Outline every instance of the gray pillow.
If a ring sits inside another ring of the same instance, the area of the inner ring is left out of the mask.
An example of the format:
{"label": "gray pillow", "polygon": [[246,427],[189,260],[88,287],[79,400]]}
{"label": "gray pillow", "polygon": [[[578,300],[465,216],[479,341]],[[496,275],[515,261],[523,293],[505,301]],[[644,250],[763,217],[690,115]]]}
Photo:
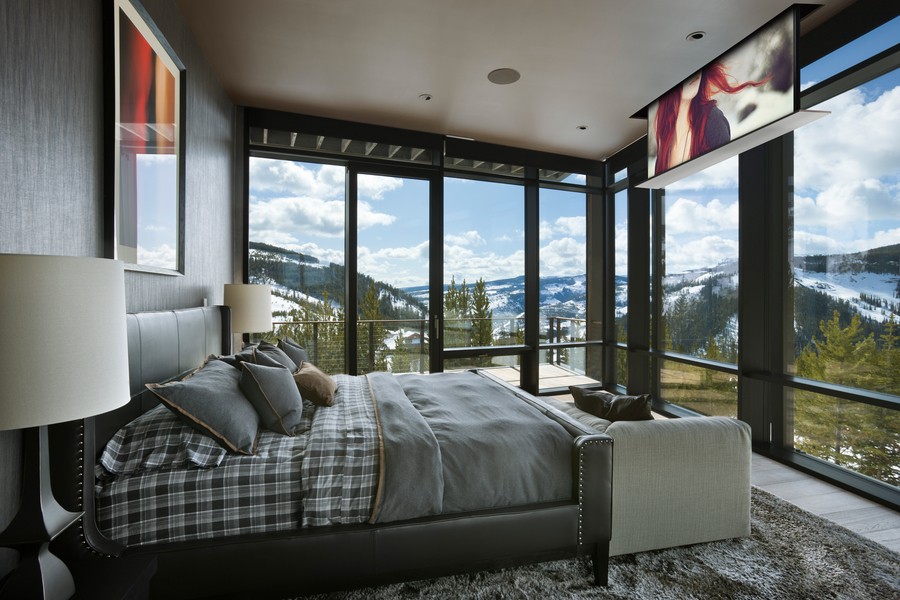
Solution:
{"label": "gray pillow", "polygon": [[263,341],[258,344],[254,357],[257,364],[269,364],[260,360],[262,354],[265,358],[270,358],[291,371],[298,369],[300,363],[296,362],[281,349],[273,344]]}
{"label": "gray pillow", "polygon": [[239,353],[217,357],[222,361],[239,370],[241,369],[241,363],[247,361],[254,362],[254,354],[256,347],[255,343],[244,347]]}
{"label": "gray pillow", "polygon": [[146,387],[177,415],[193,427],[217,440],[227,450],[243,454],[255,454],[259,428],[259,416],[251,403],[243,394],[239,386],[240,372],[222,360],[209,360],[199,369],[180,381],[163,384],[147,384]]}
{"label": "gray pillow", "polygon": [[244,394],[254,407],[260,418],[261,423],[267,429],[285,435],[292,436],[302,421],[303,400],[290,371],[282,366],[275,367],[267,366],[243,362],[239,385]]}
{"label": "gray pillow", "polygon": [[612,422],[619,421],[653,420],[650,408],[651,400],[649,393],[637,396],[617,395],[604,390],[590,390],[571,385],[569,389],[572,394],[577,408],[596,416]]}
{"label": "gray pillow", "polygon": [[615,395],[605,390],[592,390],[583,388],[576,386],[570,386],[569,389],[574,399],[575,406],[583,411],[602,418],[606,411],[606,407]]}
{"label": "gray pillow", "polygon": [[299,344],[290,338],[283,338],[278,340],[278,347],[288,355],[298,367],[305,362],[311,362],[307,351]]}

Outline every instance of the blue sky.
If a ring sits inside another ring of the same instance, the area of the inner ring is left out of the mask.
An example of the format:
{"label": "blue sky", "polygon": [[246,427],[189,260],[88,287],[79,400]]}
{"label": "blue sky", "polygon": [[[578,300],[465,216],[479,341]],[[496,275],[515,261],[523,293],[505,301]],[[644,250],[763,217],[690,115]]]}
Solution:
{"label": "blue sky", "polygon": [[138,264],[160,267],[177,270],[177,188],[176,179],[177,157],[173,154],[142,154],[137,156],[138,199]]}
{"label": "blue sky", "polygon": [[[251,238],[316,256],[325,262],[344,263],[344,169],[336,166],[253,158],[251,162],[250,230]],[[524,273],[524,213],[523,190],[521,186],[448,178],[445,182],[445,215],[444,264],[445,282],[466,280],[471,283],[481,277],[491,280],[520,276]],[[426,285],[428,272],[428,186],[426,181],[381,176],[361,175],[359,183],[359,268],[361,272],[399,287]],[[544,272],[553,275],[579,275],[585,272],[584,195],[553,190],[543,192],[541,206],[541,240]]]}
{"label": "blue sky", "polygon": [[[832,113],[795,131],[795,255],[853,252],[900,242],[900,93],[900,73],[894,72],[815,107]],[[326,262],[343,263],[344,171],[342,167],[251,158],[251,238],[311,254]],[[524,268],[522,187],[451,178],[445,181],[445,280],[492,280],[522,275]],[[401,288],[426,284],[428,243],[427,184],[422,181],[361,175],[359,215],[360,271]],[[738,258],[737,161],[734,157],[666,188],[666,257],[668,274],[705,267]],[[542,189],[541,212],[541,275],[578,275],[584,273],[584,195]],[[897,42],[900,20],[896,21],[802,71],[801,88]],[[616,226],[617,272],[625,273],[627,216],[617,211]]]}

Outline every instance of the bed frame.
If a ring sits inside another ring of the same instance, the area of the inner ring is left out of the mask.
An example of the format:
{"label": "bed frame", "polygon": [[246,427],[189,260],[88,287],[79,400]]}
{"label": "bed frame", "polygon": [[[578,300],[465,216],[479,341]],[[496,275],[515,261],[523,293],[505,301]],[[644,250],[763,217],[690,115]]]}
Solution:
{"label": "bed frame", "polygon": [[83,429],[85,463],[81,503],[84,509],[83,541],[93,552],[110,558],[156,554],[159,569],[151,582],[151,596],[163,598],[242,597],[280,597],[495,568],[577,556],[591,556],[595,583],[606,586],[611,516],[612,441],[522,391],[497,380],[564,426],[573,437],[572,467],[574,487],[571,501],[430,517],[386,524],[340,526],[127,548],[103,536],[94,519],[93,464],[115,430],[156,404],[143,392],[145,383],[161,381],[198,366],[208,354],[231,354],[230,309],[224,306],[128,314],[128,345],[132,401],[126,407],[85,421]]}

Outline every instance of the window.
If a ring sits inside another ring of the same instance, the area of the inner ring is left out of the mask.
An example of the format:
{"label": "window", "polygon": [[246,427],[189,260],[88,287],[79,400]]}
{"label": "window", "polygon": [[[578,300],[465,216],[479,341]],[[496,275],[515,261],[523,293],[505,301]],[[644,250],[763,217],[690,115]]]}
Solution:
{"label": "window", "polygon": [[[664,215],[664,260],[661,274],[662,330],[660,338],[665,351],[732,365],[737,362],[738,306],[738,158],[734,157],[680,181],[665,190]],[[664,401],[680,404],[702,414],[737,416],[736,376],[674,361],[662,361],[660,368],[660,394]],[[686,404],[684,398],[694,398]]]}
{"label": "window", "polygon": [[811,64],[801,68],[801,89],[806,89],[856,65],[866,59],[888,49],[895,44],[900,37],[900,16],[863,35]]}
{"label": "window", "polygon": [[369,174],[358,174],[357,227],[357,266],[359,273],[359,319],[357,329],[357,350],[358,372],[388,371],[396,373],[429,372],[428,335],[429,252],[429,182],[425,180]]}
{"label": "window", "polygon": [[[519,185],[446,177],[444,181],[444,304],[443,345],[445,349],[514,345],[523,343],[524,279],[524,192]],[[518,355],[452,359],[445,361],[445,369],[498,366],[517,367]]]}
{"label": "window", "polygon": [[794,223],[792,264],[794,287],[794,372],[800,376],[837,384],[900,395],[900,362],[887,364],[897,358],[897,336],[900,332],[900,197],[900,139],[893,133],[900,129],[900,70],[826,101],[817,107],[832,114],[795,132]]}
{"label": "window", "polygon": [[[628,304],[628,190],[623,189],[615,194],[614,199],[615,225],[615,308],[616,340],[618,344],[627,344]],[[616,359],[616,380],[618,384],[623,386],[627,384],[627,350],[618,347],[615,353]]]}
{"label": "window", "polygon": [[[584,192],[565,191],[553,189],[540,189],[540,336],[542,345],[567,344],[587,341],[587,315],[586,196]],[[595,381],[586,377],[580,381],[569,379],[574,375],[585,376],[585,347],[546,347],[541,351],[540,362],[545,373],[541,377],[541,389],[559,386],[550,376],[566,377],[565,385]]]}
{"label": "window", "polygon": [[[896,70],[817,105],[832,114],[795,132],[792,272],[794,329],[787,369],[799,377],[859,390],[900,396],[900,218],[900,142],[894,132],[900,129],[900,71]],[[805,390],[788,390],[793,410],[793,441],[794,449],[894,485],[900,485],[900,410],[866,402]]]}
{"label": "window", "polygon": [[[329,373],[344,372],[344,304],[345,168],[341,166],[252,157],[249,161],[249,282],[272,285],[273,318],[276,324],[273,336],[289,336],[307,348],[314,363]],[[377,219],[381,213],[373,207],[369,218]]]}

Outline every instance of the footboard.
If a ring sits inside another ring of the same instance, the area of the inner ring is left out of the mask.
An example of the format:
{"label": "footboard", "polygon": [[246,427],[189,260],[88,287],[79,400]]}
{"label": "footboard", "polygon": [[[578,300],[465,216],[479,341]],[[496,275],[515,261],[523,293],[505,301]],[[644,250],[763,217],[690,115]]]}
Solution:
{"label": "footboard", "polygon": [[579,510],[578,539],[579,554],[592,554],[594,576],[596,584],[606,586],[608,582],[608,564],[612,517],[612,464],[613,444],[612,439],[604,435],[585,435],[576,439],[578,500]]}
{"label": "footboard", "polygon": [[548,417],[559,423],[575,437],[573,462],[575,491],[574,496],[578,501],[578,534],[577,541],[578,555],[591,555],[593,560],[595,583],[604,586],[608,583],[608,562],[612,525],[613,438],[597,431],[540,399],[494,376],[488,371],[476,371],[481,375],[488,378],[509,389],[522,399],[540,410]]}

